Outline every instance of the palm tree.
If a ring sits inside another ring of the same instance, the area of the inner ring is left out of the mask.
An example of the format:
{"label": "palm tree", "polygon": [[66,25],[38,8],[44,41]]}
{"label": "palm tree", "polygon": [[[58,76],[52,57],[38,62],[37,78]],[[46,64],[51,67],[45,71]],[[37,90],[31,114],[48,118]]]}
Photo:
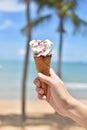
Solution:
{"label": "palm tree", "polygon": [[26,31],[27,37],[26,50],[26,52],[24,62],[24,69],[23,73],[22,86],[22,119],[25,120],[25,109],[26,101],[25,103],[26,97],[26,83],[27,77],[28,67],[28,63],[30,51],[30,49],[28,45],[28,44],[31,39],[31,29],[30,16],[30,0],[18,0],[21,2],[25,2],[26,6],[26,12],[27,26],[27,33]]}
{"label": "palm tree", "polygon": [[24,63],[23,80],[22,78],[22,118],[24,121],[26,116],[25,115],[26,98],[26,88],[27,74],[29,65],[28,67],[29,62],[28,64],[29,60],[30,50],[29,44],[28,46],[30,39],[31,41],[31,35],[32,27],[34,27],[38,25],[38,24],[42,22],[46,19],[48,19],[52,16],[49,14],[47,16],[43,16],[36,19],[32,21],[31,22],[30,13],[30,2],[32,1],[28,0],[19,0],[19,1],[27,3],[26,4],[26,13],[27,25],[21,29],[22,34],[23,33],[26,33],[27,37],[26,50],[25,58]]}
{"label": "palm tree", "polygon": [[60,78],[62,77],[61,72],[62,55],[63,39],[63,33],[65,32],[64,28],[64,24],[65,20],[69,20],[70,19],[73,23],[76,30],[80,28],[80,26],[85,25],[87,25],[87,22],[86,22],[80,18],[79,18],[75,12],[76,9],[78,5],[79,0],[35,0],[35,1],[38,5],[38,9],[39,11],[43,9],[44,6],[47,6],[52,9],[52,8],[55,9],[56,13],[57,17],[58,15],[59,21],[59,26],[58,30],[60,34],[59,43],[58,58],[58,74]]}

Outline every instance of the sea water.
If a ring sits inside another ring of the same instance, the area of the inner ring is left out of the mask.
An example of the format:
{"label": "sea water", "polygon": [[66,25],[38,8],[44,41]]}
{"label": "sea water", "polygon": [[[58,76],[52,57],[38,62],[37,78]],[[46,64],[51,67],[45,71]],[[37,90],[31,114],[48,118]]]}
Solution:
{"label": "sea water", "polygon": [[[6,61],[7,60],[1,60],[0,63],[0,100],[20,100],[22,95],[22,85],[23,71],[24,65],[23,61],[14,61],[10,60]],[[77,98],[86,99],[87,99],[87,63],[75,62],[63,62],[62,65],[62,79],[65,83],[68,90],[71,94]],[[26,94],[26,99],[29,100],[37,100],[37,96],[35,91],[35,87],[33,83],[34,78],[38,75],[37,74],[34,61],[31,61],[28,66],[27,80]],[[57,74],[58,68],[58,64],[57,62],[53,62],[52,61],[51,66],[55,71]]]}

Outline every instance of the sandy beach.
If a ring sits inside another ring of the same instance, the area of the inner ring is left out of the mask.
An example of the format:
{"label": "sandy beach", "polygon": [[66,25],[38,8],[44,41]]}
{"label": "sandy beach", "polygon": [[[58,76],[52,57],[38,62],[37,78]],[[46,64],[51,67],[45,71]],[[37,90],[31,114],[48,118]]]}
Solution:
{"label": "sandy beach", "polygon": [[[61,115],[55,114],[55,113],[53,109],[49,106],[49,104],[44,101],[31,102],[27,101],[26,106],[26,120],[23,124],[21,117],[21,102],[19,101],[0,101],[0,130],[87,130],[83,128],[70,119],[59,116]],[[86,103],[87,103],[87,101],[83,102]]]}

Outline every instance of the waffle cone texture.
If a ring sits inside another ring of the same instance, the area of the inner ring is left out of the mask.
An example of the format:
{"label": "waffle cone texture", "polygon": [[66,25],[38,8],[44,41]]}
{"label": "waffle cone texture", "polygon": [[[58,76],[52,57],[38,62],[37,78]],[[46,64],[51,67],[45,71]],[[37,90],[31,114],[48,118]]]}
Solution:
{"label": "waffle cone texture", "polygon": [[[51,60],[51,56],[45,56],[47,57],[41,56],[39,57],[34,57],[35,62],[37,71],[38,72],[42,73],[48,76],[50,75],[50,66]],[[42,82],[41,85],[44,90],[46,96],[47,90],[47,84],[46,84]]]}

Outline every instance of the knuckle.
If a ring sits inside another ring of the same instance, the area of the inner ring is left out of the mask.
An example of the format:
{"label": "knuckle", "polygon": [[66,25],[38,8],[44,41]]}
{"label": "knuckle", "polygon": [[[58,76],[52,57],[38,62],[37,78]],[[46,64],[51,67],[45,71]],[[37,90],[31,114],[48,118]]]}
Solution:
{"label": "knuckle", "polygon": [[39,94],[38,93],[38,98],[41,99],[41,95]]}

